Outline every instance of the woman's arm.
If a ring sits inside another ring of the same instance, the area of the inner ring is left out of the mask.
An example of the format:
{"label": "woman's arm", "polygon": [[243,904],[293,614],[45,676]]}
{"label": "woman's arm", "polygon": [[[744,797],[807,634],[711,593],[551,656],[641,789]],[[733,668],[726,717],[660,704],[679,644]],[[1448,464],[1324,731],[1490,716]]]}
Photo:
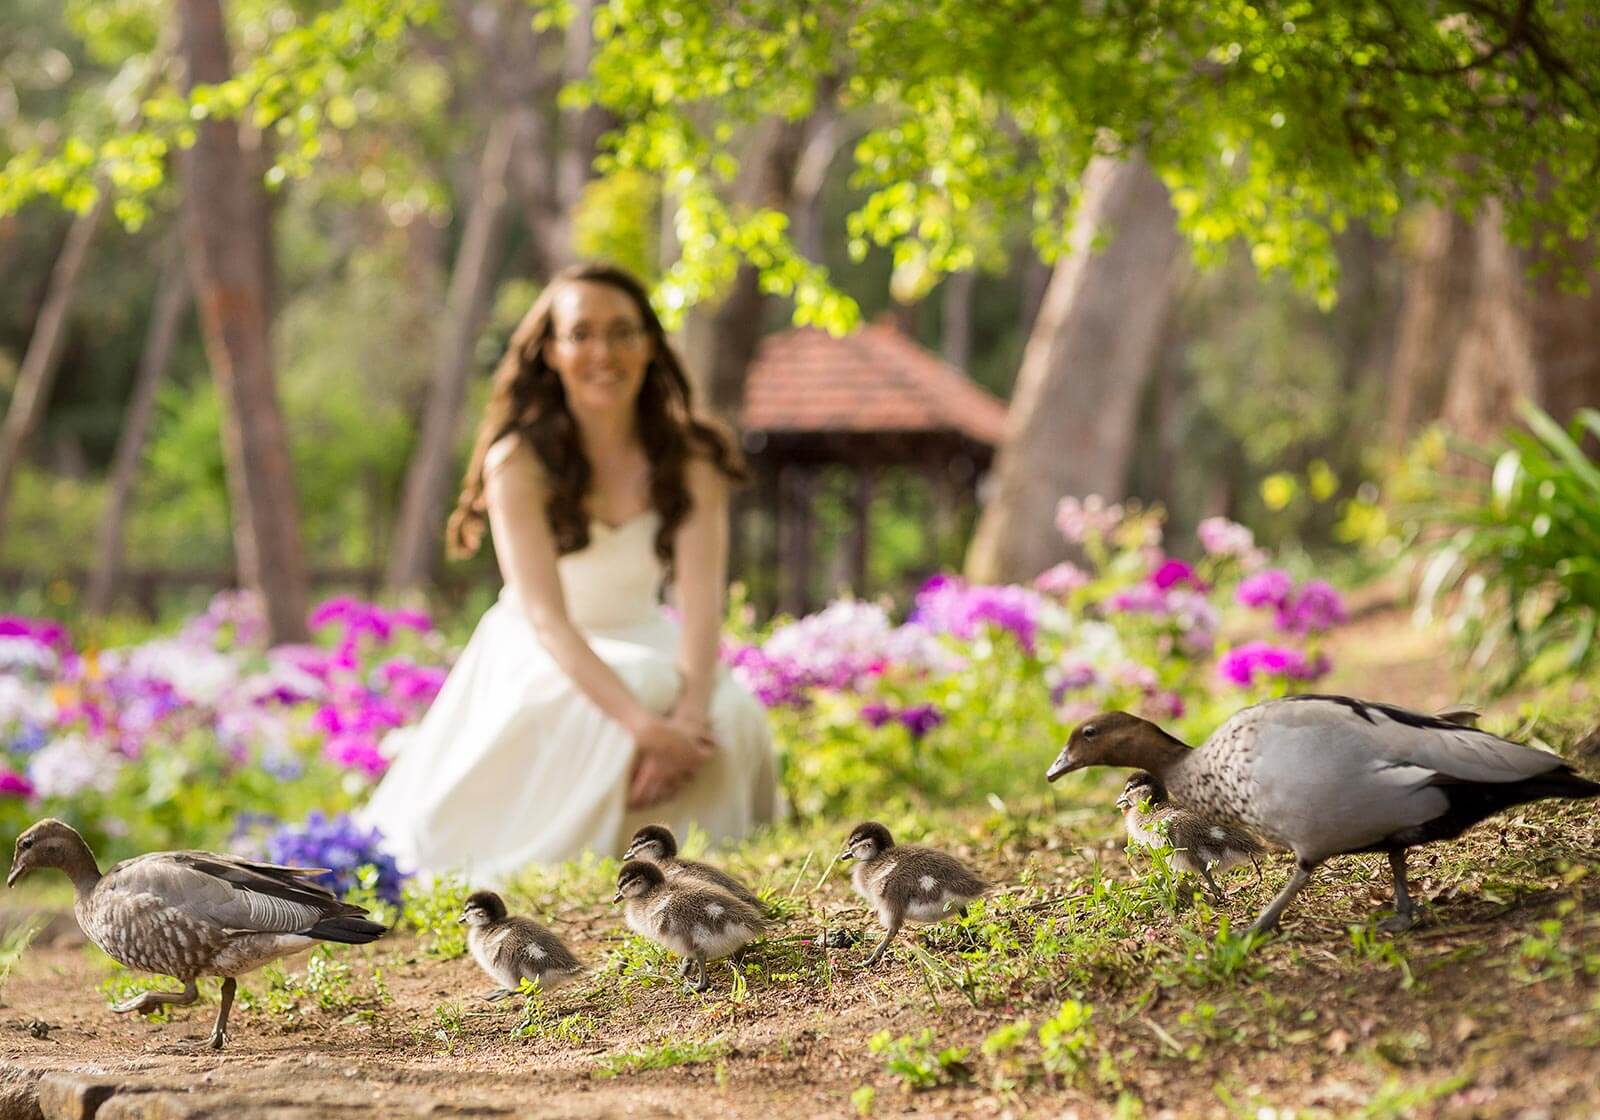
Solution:
{"label": "woman's arm", "polygon": [[521,437],[507,436],[492,446],[485,459],[485,498],[494,547],[505,584],[543,646],[560,668],[600,709],[638,738],[656,716],[638,701],[608,664],[598,657],[568,617],[557,565],[557,550],[544,512],[548,496],[541,466]]}
{"label": "woman's arm", "polygon": [[678,665],[684,682],[673,714],[707,728],[719,654],[719,645],[724,608],[729,544],[728,486],[725,477],[708,461],[696,457],[686,467],[686,480],[692,503],[691,511],[677,530],[674,542],[676,598],[682,621]]}

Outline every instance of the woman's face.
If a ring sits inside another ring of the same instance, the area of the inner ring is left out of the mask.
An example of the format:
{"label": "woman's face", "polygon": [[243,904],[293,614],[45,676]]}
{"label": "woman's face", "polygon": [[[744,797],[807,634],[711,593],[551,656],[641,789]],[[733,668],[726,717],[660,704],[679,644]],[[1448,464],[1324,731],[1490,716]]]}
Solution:
{"label": "woman's face", "polygon": [[569,406],[576,413],[607,413],[633,408],[655,345],[633,300],[626,292],[605,283],[578,281],[564,284],[554,297],[551,307],[551,336],[545,345],[545,360],[561,378]]}

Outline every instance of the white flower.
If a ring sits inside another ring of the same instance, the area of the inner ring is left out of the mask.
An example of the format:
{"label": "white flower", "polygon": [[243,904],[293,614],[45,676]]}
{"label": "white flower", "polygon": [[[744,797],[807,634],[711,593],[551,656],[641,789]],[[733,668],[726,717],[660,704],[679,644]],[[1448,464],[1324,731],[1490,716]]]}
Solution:
{"label": "white flower", "polygon": [[30,684],[19,676],[4,674],[0,676],[0,727],[15,721],[36,725],[44,725],[52,722],[57,711],[47,686]]}
{"label": "white flower", "polygon": [[199,704],[213,704],[238,682],[240,675],[239,663],[234,657],[178,639],[159,639],[118,652],[114,664],[135,674],[168,681],[184,700]]}
{"label": "white flower", "polygon": [[74,733],[57,738],[39,750],[28,763],[27,776],[39,797],[71,797],[89,788],[104,792],[109,791],[115,781],[116,774],[125,760],[104,743],[89,740],[79,734]]}
{"label": "white flower", "polygon": [[29,670],[42,674],[53,673],[60,662],[57,654],[50,648],[30,638],[6,636],[0,638],[0,670],[9,673]]}

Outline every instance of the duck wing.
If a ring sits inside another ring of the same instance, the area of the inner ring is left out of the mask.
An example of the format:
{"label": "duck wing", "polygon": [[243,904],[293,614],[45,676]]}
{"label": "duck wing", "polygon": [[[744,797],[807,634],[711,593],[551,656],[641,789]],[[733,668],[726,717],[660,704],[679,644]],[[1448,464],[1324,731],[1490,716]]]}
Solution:
{"label": "duck wing", "polygon": [[1260,726],[1262,736],[1307,735],[1344,747],[1354,747],[1371,755],[1381,766],[1412,767],[1431,772],[1436,781],[1495,783],[1518,782],[1569,768],[1564,759],[1552,753],[1520,744],[1459,722],[1454,713],[1433,716],[1390,705],[1340,696],[1309,695],[1286,698],[1261,707],[1270,709]]}
{"label": "duck wing", "polygon": [[111,894],[150,895],[194,920],[236,933],[297,933],[313,931],[321,922],[363,916],[365,909],[339,901],[328,889],[310,880],[318,869],[289,868],[200,851],[153,853],[117,864],[105,876],[99,889]]}

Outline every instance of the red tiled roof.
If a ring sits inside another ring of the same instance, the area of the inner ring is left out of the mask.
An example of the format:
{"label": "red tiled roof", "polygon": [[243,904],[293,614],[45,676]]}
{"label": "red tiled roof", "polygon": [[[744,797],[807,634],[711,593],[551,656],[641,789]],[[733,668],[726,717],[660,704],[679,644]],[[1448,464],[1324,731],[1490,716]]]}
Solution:
{"label": "red tiled roof", "polygon": [[956,432],[993,447],[1003,440],[1006,405],[890,324],[874,322],[840,339],[814,328],[796,328],[767,337],[759,347],[747,379],[741,425],[743,431],[874,432],[941,431]]}

